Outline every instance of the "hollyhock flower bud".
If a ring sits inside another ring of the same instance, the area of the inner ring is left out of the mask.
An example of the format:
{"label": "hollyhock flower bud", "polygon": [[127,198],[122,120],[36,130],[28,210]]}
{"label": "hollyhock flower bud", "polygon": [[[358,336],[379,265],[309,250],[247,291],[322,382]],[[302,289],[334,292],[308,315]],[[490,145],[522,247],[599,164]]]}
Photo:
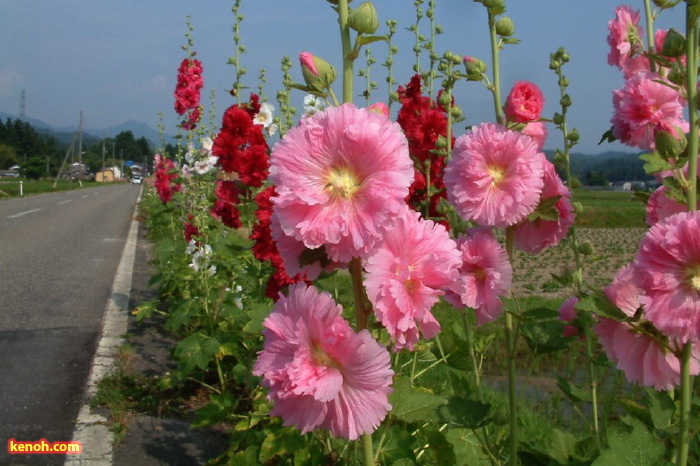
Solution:
{"label": "hollyhock flower bud", "polygon": [[594,247],[593,245],[590,241],[586,240],[579,245],[579,252],[583,255],[592,255],[594,252]]}
{"label": "hollyhock flower bud", "polygon": [[515,83],[506,100],[504,109],[507,120],[513,122],[524,123],[539,120],[544,104],[544,97],[541,91],[535,84],[525,81],[520,81]]}
{"label": "hollyhock flower bud", "polygon": [[348,26],[359,33],[368,34],[374,34],[378,28],[379,22],[376,9],[372,2],[367,1],[351,11],[348,17]]}
{"label": "hollyhock flower bud", "polygon": [[680,128],[673,126],[671,128],[667,128],[663,123],[659,123],[656,128],[655,141],[655,150],[660,154],[663,159],[674,159],[684,152],[687,146],[687,138]]}
{"label": "hollyhock flower bud", "polygon": [[[332,4],[334,5],[338,5],[338,0],[327,0],[327,2]],[[348,4],[352,2],[352,0],[348,0]]]}
{"label": "hollyhock flower bud", "polygon": [[467,80],[474,81],[480,81],[482,80],[487,69],[486,63],[479,59],[474,57],[468,56],[463,57],[463,62],[466,68]]}
{"label": "hollyhock flower bud", "polygon": [[321,92],[330,86],[336,80],[336,73],[335,68],[326,61],[320,58],[315,56],[309,52],[300,52],[299,59],[301,64],[303,77],[308,87],[313,91]]}
{"label": "hollyhock flower bud", "polygon": [[509,37],[513,35],[515,31],[514,22],[508,17],[500,17],[496,22],[495,26],[496,34],[503,37]]}
{"label": "hollyhock flower bud", "polygon": [[483,0],[483,4],[488,8],[504,8],[505,6],[505,1],[503,0]]}
{"label": "hollyhock flower bud", "polygon": [[673,29],[673,28],[669,30],[664,39],[661,51],[662,55],[673,58],[682,57],[685,53],[686,45],[686,41],[684,36]]}

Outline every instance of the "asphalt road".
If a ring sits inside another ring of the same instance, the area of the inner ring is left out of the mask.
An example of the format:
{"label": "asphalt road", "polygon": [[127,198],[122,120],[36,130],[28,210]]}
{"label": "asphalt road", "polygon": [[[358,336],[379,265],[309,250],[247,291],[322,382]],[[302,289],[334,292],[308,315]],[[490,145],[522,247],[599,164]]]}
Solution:
{"label": "asphalt road", "polygon": [[11,437],[18,441],[34,441],[45,439],[50,442],[70,440],[74,423],[83,400],[83,392],[112,284],[126,239],[141,185],[116,185],[0,201],[0,464],[62,464],[65,458],[60,455],[8,455],[7,442]]}

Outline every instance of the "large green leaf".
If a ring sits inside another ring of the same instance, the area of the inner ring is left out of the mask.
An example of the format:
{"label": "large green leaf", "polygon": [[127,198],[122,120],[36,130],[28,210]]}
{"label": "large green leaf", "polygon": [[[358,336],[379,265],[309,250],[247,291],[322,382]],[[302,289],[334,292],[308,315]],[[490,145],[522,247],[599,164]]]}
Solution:
{"label": "large green leaf", "polygon": [[657,466],[663,463],[664,447],[644,426],[641,422],[635,419],[629,419],[630,428],[618,427],[609,429],[608,434],[609,445],[594,462],[592,466]]}
{"label": "large green leaf", "polygon": [[393,408],[391,412],[392,416],[407,422],[420,421],[428,421],[439,420],[438,412],[438,408],[447,402],[446,398],[429,392],[423,389],[411,387],[409,379],[404,377],[397,377],[394,381],[394,391],[389,398]]}
{"label": "large green leaf", "polygon": [[191,371],[196,366],[203,370],[207,368],[214,356],[218,354],[221,346],[218,340],[198,332],[181,340],[175,347],[174,354],[183,369],[187,372]]}

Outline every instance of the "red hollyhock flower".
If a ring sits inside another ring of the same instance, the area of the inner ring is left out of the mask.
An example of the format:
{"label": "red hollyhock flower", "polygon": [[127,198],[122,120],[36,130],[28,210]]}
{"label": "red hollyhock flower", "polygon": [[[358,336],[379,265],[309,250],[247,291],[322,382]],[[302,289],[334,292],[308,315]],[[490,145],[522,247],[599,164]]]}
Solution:
{"label": "red hollyhock flower", "polygon": [[[440,137],[446,138],[447,132],[447,117],[445,109],[421,93],[421,80],[420,75],[414,75],[406,87],[401,86],[398,90],[400,100],[402,105],[397,117],[397,121],[402,128],[409,142],[409,150],[415,166],[415,180],[410,188],[407,203],[416,210],[422,210],[420,206],[429,201],[429,216],[449,228],[449,222],[441,219],[442,215],[437,212],[437,206],[441,198],[446,198],[445,187],[443,180],[443,172],[445,164],[444,154],[437,153],[436,143]],[[427,175],[428,171],[430,175],[431,197],[427,200]],[[454,146],[454,136],[452,136],[452,146]]]}
{"label": "red hollyhock flower", "polygon": [[253,118],[261,110],[257,95],[251,94],[250,102],[246,104],[234,105],[227,109],[223,117],[222,127],[213,144],[212,153],[219,158],[217,163],[226,173],[236,173],[244,185],[251,187],[261,187],[268,175],[269,163],[269,149],[263,133],[263,126],[254,124]]}
{"label": "red hollyhock flower", "polygon": [[236,181],[218,181],[215,194],[217,198],[211,211],[212,216],[231,228],[240,228],[242,225],[240,221],[240,213],[238,209],[240,191],[236,185]]}
{"label": "red hollyhock flower", "polygon": [[173,182],[178,177],[175,164],[170,160],[156,154],[155,161],[155,178],[154,185],[159,196],[164,205],[165,204],[169,203],[172,199],[174,193],[179,192],[181,188],[180,184]]}
{"label": "red hollyhock flower", "polygon": [[[258,194],[254,199],[258,207],[255,215],[258,221],[253,227],[250,238],[254,243],[252,250],[254,257],[261,262],[269,260],[275,271],[269,279],[266,288],[266,296],[276,301],[279,299],[279,292],[282,288],[300,281],[304,279],[300,273],[294,277],[290,277],[286,272],[282,258],[272,237],[271,228],[271,218],[273,205],[271,199],[275,194],[275,186],[269,186]],[[310,286],[311,282],[306,281]]]}
{"label": "red hollyhock flower", "polygon": [[190,242],[195,236],[199,236],[200,232],[198,228],[192,223],[193,217],[192,215],[188,215],[188,219],[185,223],[184,228],[184,234],[186,242]]}
{"label": "red hollyhock flower", "polygon": [[200,61],[196,59],[187,58],[182,61],[178,70],[178,76],[176,88],[174,93],[175,99],[175,110],[180,115],[187,115],[181,125],[186,130],[194,129],[199,121],[201,114],[199,107],[200,99],[200,93],[203,86],[203,82],[202,73],[203,69]]}

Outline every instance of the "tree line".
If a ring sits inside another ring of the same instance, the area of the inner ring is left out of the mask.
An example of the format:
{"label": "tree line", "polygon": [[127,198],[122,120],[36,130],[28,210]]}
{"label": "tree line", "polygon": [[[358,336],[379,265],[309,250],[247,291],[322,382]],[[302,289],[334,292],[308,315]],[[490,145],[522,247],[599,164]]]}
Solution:
{"label": "tree line", "polygon": [[64,172],[71,163],[82,161],[93,174],[105,167],[116,166],[121,168],[126,160],[131,160],[138,163],[150,164],[155,153],[146,137],[135,138],[131,131],[122,131],[114,137],[101,139],[83,133],[82,150],[82,158],[79,153],[77,136],[73,142],[74,146],[70,156],[66,157],[71,143],[59,140],[53,133],[38,131],[29,123],[19,119],[8,118],[4,121],[0,120],[0,170],[5,170],[16,165],[20,165],[20,174],[29,179],[49,178],[57,176],[65,158],[67,163],[63,168]]}

